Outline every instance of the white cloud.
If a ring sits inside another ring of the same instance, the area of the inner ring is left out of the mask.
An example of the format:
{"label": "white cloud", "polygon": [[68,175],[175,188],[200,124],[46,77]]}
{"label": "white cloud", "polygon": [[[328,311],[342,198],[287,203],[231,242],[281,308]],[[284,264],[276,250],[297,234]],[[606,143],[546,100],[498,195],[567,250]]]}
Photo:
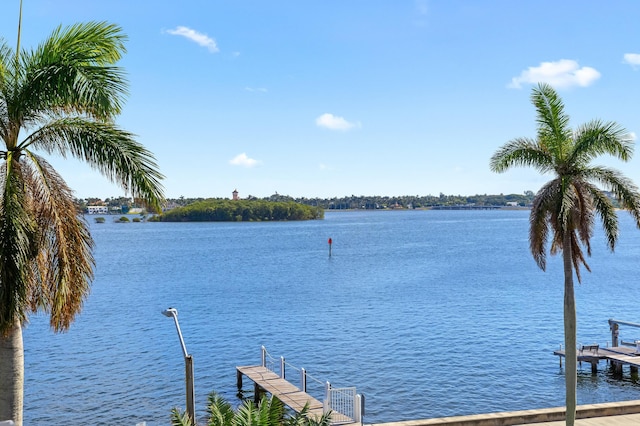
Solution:
{"label": "white cloud", "polygon": [[623,59],[623,63],[625,63],[631,65],[634,69],[638,66],[640,66],[640,54],[634,53],[625,53]]}
{"label": "white cloud", "polygon": [[361,127],[361,124],[358,122],[349,122],[342,117],[335,116],[329,113],[326,113],[316,118],[316,125],[320,127],[324,127],[331,130],[340,130],[345,131],[355,127]]}
{"label": "white cloud", "polygon": [[521,72],[520,76],[512,78],[511,83],[506,87],[513,88],[521,88],[522,84],[536,84],[542,82],[547,83],[558,89],[574,87],[574,86],[585,87],[590,85],[598,79],[601,75],[596,69],[589,67],[580,67],[576,61],[572,60],[563,59],[555,62],[543,62],[537,67],[531,67]]}
{"label": "white cloud", "polygon": [[167,30],[167,33],[184,37],[202,46],[207,48],[210,52],[214,53],[219,52],[216,41],[208,36],[190,28],[182,26],[179,26],[172,30]]}
{"label": "white cloud", "polygon": [[245,153],[241,153],[229,161],[229,164],[243,167],[250,168],[254,167],[259,164],[259,161],[248,157]]}
{"label": "white cloud", "polygon": [[629,138],[633,141],[637,140],[637,136],[635,132],[630,132],[629,134]]}

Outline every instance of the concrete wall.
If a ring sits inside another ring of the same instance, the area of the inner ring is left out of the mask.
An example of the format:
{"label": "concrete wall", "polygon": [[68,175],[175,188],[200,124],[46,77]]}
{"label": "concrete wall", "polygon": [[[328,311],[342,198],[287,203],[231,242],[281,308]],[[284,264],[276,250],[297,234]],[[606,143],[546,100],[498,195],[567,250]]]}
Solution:
{"label": "concrete wall", "polygon": [[[565,407],[520,411],[492,413],[464,416],[448,417],[374,424],[373,426],[467,426],[501,426],[531,424],[554,421],[565,421]],[[617,415],[640,413],[640,400],[585,405],[577,406],[577,418],[603,417]]]}

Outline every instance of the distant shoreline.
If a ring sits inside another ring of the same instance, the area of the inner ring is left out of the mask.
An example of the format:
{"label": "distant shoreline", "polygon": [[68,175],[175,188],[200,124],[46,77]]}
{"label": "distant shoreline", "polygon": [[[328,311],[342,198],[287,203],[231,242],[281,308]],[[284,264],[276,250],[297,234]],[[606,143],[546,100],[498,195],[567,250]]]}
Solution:
{"label": "distant shoreline", "polygon": [[468,206],[445,206],[437,207],[429,206],[431,207],[407,208],[400,208],[366,209],[349,208],[347,209],[325,209],[324,212],[340,212],[375,211],[385,212],[392,211],[408,211],[429,210],[452,211],[482,211],[480,210],[489,211],[520,210],[530,210],[532,207],[524,206],[478,206],[474,207]]}

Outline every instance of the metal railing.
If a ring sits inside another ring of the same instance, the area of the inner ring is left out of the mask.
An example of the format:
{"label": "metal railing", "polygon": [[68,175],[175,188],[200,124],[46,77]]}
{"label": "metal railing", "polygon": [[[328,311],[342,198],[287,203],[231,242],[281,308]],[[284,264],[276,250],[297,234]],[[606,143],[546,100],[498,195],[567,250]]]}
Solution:
{"label": "metal railing", "polygon": [[[611,338],[612,346],[615,347],[619,346],[619,326],[624,325],[633,327],[640,328],[640,324],[632,322],[613,319],[609,319],[608,321],[610,328],[611,334]],[[624,344],[628,344],[630,342],[620,342]],[[639,350],[640,350],[640,345],[637,345]],[[632,342],[637,344],[637,341]]]}
{"label": "metal railing", "polygon": [[286,372],[289,370],[297,371],[299,374],[300,385],[299,389],[308,394],[308,386],[309,382],[319,388],[324,384],[323,413],[331,412],[331,424],[356,423],[363,423],[364,413],[364,396],[357,394],[355,387],[337,388],[332,387],[329,381],[324,382],[308,374],[306,369],[297,367],[291,364],[286,362],[283,356],[278,359],[269,354],[265,347],[261,346],[261,352],[262,366],[286,380]]}

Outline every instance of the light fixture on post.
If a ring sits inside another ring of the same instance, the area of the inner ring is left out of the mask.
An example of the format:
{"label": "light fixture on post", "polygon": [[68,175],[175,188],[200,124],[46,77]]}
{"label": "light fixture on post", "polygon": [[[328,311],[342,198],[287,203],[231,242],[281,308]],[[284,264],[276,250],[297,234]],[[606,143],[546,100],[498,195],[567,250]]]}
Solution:
{"label": "light fixture on post", "polygon": [[185,363],[186,394],[186,411],[193,424],[196,424],[195,409],[194,373],[193,366],[193,360],[192,355],[188,354],[178,321],[178,314],[177,309],[170,307],[162,312],[162,314],[168,317],[173,317],[183,352]]}

